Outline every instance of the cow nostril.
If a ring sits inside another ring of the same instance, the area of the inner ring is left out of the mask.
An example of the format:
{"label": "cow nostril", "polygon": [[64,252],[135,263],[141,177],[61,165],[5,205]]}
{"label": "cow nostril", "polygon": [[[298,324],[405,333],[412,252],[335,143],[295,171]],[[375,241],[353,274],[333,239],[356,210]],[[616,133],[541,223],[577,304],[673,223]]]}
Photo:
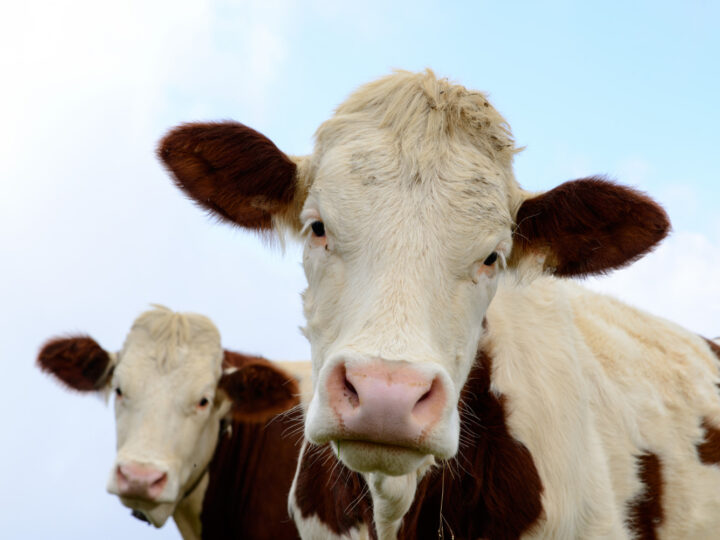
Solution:
{"label": "cow nostril", "polygon": [[159,478],[152,482],[151,486],[154,487],[158,487],[162,485],[166,482],[167,478],[167,474],[163,473]]}
{"label": "cow nostril", "polygon": [[347,375],[343,368],[344,389],[344,393],[350,403],[353,407],[357,407],[359,404],[359,396],[357,391],[353,384],[348,380]]}
{"label": "cow nostril", "polygon": [[345,380],[345,387],[348,392],[352,395],[356,397],[357,397],[357,392],[353,385],[349,381]]}
{"label": "cow nostril", "polygon": [[429,389],[416,401],[413,407],[413,415],[417,417],[421,417],[433,410],[442,405],[443,397],[442,384],[439,378],[436,377],[432,382]]}
{"label": "cow nostril", "polygon": [[424,393],[416,403],[420,403],[428,399],[432,392],[432,386],[428,391]]}
{"label": "cow nostril", "polygon": [[127,485],[128,481],[128,480],[127,476],[123,473],[122,468],[123,467],[118,466],[116,470],[116,474],[118,481],[119,485]]}

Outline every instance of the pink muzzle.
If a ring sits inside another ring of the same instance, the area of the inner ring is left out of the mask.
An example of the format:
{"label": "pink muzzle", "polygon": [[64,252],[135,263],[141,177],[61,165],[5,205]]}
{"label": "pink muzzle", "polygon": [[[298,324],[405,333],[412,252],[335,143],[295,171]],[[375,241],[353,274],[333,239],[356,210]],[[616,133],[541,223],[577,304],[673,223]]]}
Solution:
{"label": "pink muzzle", "polygon": [[162,493],[167,483],[168,478],[166,472],[147,466],[131,462],[129,463],[118,465],[115,471],[118,490],[118,494],[123,497],[144,499],[152,501],[158,499]]}
{"label": "pink muzzle", "polygon": [[381,444],[411,447],[422,445],[424,439],[442,417],[447,401],[445,388],[439,376],[425,373],[408,363],[376,360],[368,363],[348,365],[344,362],[340,362],[332,368],[326,383],[329,404],[337,420],[344,439],[364,441]]}

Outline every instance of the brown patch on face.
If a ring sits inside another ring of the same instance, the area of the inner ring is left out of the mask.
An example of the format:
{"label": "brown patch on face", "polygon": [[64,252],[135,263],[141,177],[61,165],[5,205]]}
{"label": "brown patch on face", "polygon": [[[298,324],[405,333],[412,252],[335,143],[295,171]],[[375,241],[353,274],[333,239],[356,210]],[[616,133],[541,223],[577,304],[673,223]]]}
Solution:
{"label": "brown patch on face", "polygon": [[111,361],[109,354],[92,339],[88,336],[73,337],[52,339],[45,343],[38,355],[37,364],[41,370],[51,374],[71,389],[82,391],[97,391],[105,385],[111,373],[110,365]]}
{"label": "brown patch on face", "polygon": [[420,482],[414,503],[405,519],[401,532],[402,538],[437,538],[441,503],[446,536],[451,530],[456,538],[490,538],[500,540],[513,540],[530,531],[542,514],[542,483],[529,450],[509,433],[506,422],[506,398],[495,394],[490,389],[492,359],[485,351],[479,351],[474,366],[463,389],[460,408],[461,420],[461,448],[457,457],[447,465],[445,475],[438,468],[432,471]]}
{"label": "brown patch on face", "polygon": [[232,401],[232,413],[234,418],[247,422],[263,422],[276,415],[300,403],[300,392],[298,384],[295,378],[262,357],[249,356],[229,351],[224,351],[223,369],[224,373],[218,384],[218,388],[224,392]]}
{"label": "brown patch on face", "polygon": [[579,276],[601,273],[630,264],[648,252],[667,235],[670,229],[669,218],[663,209],[645,194],[629,188],[615,184],[599,177],[591,177],[564,183],[554,189],[525,201],[517,213],[513,253],[511,263],[523,255],[530,255],[534,252],[546,255],[545,268],[559,276]]}
{"label": "brown patch on face", "polygon": [[376,538],[373,524],[372,501],[364,480],[361,475],[345,467],[337,458],[328,444],[321,446],[308,444],[302,458],[295,490],[295,503],[303,518],[315,515],[330,530],[339,536],[363,524],[367,525],[372,538]]}
{"label": "brown patch on face", "polygon": [[302,413],[297,411],[276,418],[266,423],[233,421],[231,425],[230,437],[222,433],[209,468],[209,481],[203,502],[201,517],[203,539],[220,540],[241,539],[290,540],[298,538],[296,528],[287,511],[287,499],[295,471],[302,435]]}
{"label": "brown patch on face", "polygon": [[636,457],[639,478],[644,487],[643,491],[632,501],[629,509],[627,521],[630,528],[634,533],[636,538],[642,540],[655,540],[657,536],[657,528],[662,524],[664,516],[662,504],[663,489],[662,468],[659,457],[655,454],[647,452]]}
{"label": "brown patch on face", "polygon": [[294,197],[296,165],[265,136],[242,124],[234,122],[184,124],[171,130],[159,143],[157,154],[171,173],[177,186],[204,208],[221,218],[241,226],[262,231],[270,230],[272,225],[271,215],[290,205]]}
{"label": "brown patch on face", "polygon": [[702,463],[708,465],[720,465],[720,429],[712,425],[707,419],[703,419],[702,426],[704,432],[703,443],[696,445],[698,455]]}

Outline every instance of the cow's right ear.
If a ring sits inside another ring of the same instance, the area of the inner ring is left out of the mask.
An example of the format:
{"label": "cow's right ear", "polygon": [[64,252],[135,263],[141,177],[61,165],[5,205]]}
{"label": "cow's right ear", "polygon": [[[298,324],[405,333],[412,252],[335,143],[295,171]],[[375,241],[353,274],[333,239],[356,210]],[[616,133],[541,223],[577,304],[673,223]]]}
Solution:
{"label": "cow's right ear", "polygon": [[109,381],[114,367],[113,355],[104,350],[98,343],[88,336],[74,336],[76,337],[58,338],[52,339],[45,343],[38,355],[37,362],[41,370],[50,374],[70,388],[79,391],[95,391],[102,390]]}
{"label": "cow's right ear", "polygon": [[230,414],[236,420],[247,422],[264,422],[276,415],[292,408],[300,403],[300,391],[296,379],[271,362],[261,357],[249,356],[225,350],[224,356],[223,374],[218,384],[219,389],[231,402]]}
{"label": "cow's right ear", "polygon": [[269,139],[260,133],[240,123],[227,121],[223,122],[183,124],[170,130],[158,145],[157,154],[173,177],[175,184],[199,205],[217,217],[243,227],[266,233],[279,224],[297,232],[301,227],[299,215],[307,193],[307,158],[292,158],[284,153]]}

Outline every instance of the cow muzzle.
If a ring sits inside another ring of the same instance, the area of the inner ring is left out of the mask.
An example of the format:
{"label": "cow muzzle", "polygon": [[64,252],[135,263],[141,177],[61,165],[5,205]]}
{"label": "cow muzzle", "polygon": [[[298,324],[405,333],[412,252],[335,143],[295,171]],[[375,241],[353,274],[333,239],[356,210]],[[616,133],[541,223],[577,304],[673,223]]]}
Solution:
{"label": "cow muzzle", "polygon": [[320,378],[319,401],[318,408],[326,410],[325,414],[317,413],[313,419],[313,406],[309,412],[308,437],[316,442],[332,441],[339,456],[350,468],[362,472],[385,472],[389,474],[405,474],[429,454],[442,458],[452,457],[457,449],[457,433],[452,429],[454,408],[450,402],[449,379],[440,368],[432,364],[417,364],[379,359],[363,360],[350,360],[340,357],[328,365],[327,375]]}
{"label": "cow muzzle", "polygon": [[122,497],[143,499],[151,501],[157,501],[163,493],[167,484],[168,478],[167,472],[156,468],[130,462],[132,463],[118,464],[115,471],[118,494]]}

